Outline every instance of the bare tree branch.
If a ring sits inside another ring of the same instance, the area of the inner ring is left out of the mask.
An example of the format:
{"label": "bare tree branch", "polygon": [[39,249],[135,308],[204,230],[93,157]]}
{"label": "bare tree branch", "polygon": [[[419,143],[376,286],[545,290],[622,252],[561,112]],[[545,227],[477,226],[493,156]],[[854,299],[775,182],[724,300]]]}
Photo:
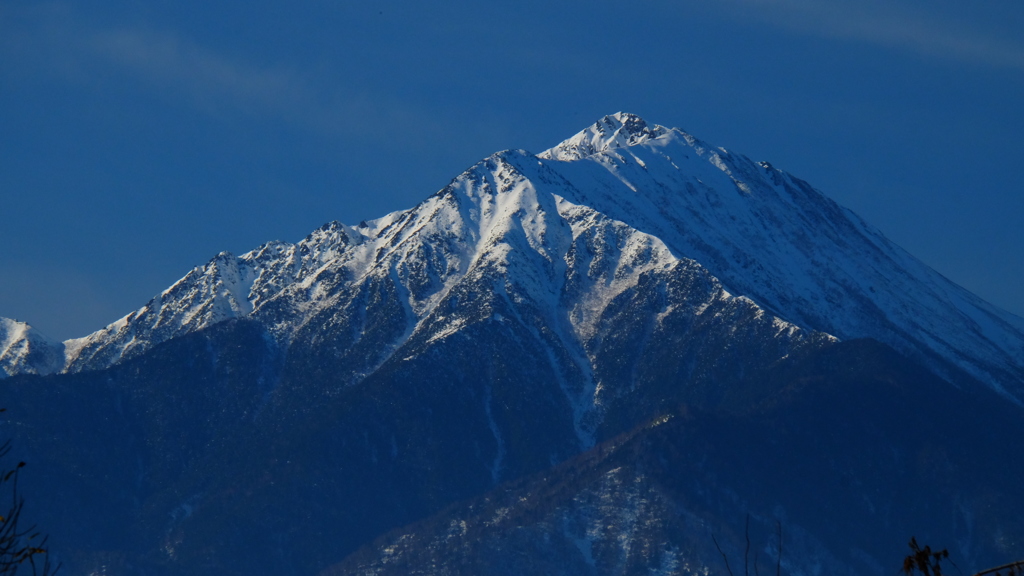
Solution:
{"label": "bare tree branch", "polygon": [[777,576],[781,576],[781,569],[782,547],[783,540],[782,535],[781,521],[777,520],[778,545],[777,564]]}
{"label": "bare tree branch", "polygon": [[749,532],[750,516],[749,512],[746,516],[745,529],[745,536],[746,544],[744,556],[744,576],[749,576],[749,561],[748,563],[750,548],[750,539]]}
{"label": "bare tree branch", "polygon": [[729,565],[727,557],[721,548],[713,533],[712,535],[712,539],[715,545],[722,557],[725,564],[727,570],[730,576],[734,576]]}
{"label": "bare tree branch", "polygon": [[[0,470],[0,486],[10,484],[10,501],[6,513],[0,514],[0,575],[15,575],[22,567],[30,567],[34,576],[54,576],[61,566],[54,567],[51,563],[46,545],[47,537],[42,535],[34,526],[22,527],[20,523],[24,502],[18,490],[19,471],[26,465],[21,461],[11,470]],[[10,441],[0,444],[0,460],[10,453]]]}
{"label": "bare tree branch", "polygon": [[1020,574],[1024,569],[1024,559],[1000,566],[984,570],[975,574],[974,576],[982,576],[988,574],[999,572],[1009,569],[1021,569],[1015,572],[1010,572],[1010,574]]}

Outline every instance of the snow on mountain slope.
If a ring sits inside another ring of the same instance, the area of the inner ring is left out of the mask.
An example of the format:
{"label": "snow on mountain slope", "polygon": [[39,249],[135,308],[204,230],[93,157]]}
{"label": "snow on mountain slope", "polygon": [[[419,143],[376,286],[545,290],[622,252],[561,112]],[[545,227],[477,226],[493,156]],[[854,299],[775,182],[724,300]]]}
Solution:
{"label": "snow on mountain slope", "polygon": [[64,370],[68,372],[101,369],[123,360],[137,356],[166,340],[205,328],[226,319],[249,315],[257,307],[286,287],[312,273],[338,255],[338,250],[361,237],[343,224],[331,223],[319,229],[297,244],[271,242],[239,257],[226,252],[220,253],[204,266],[198,267],[139,309],[98,331],[85,337],[66,341]]}
{"label": "snow on mountain slope", "polygon": [[621,112],[604,118],[553,148],[538,154],[540,158],[564,161],[575,161],[610,149],[628,147],[667,135],[669,130],[659,125],[649,126],[641,117]]}
{"label": "snow on mountain slope", "polygon": [[51,340],[26,323],[6,318],[0,318],[0,378],[17,374],[50,374],[58,371],[62,368],[63,345]]}
{"label": "snow on mountain slope", "polygon": [[[548,362],[569,405],[571,424],[581,445],[591,444],[605,406],[634,390],[627,359],[611,350],[643,350],[645,339],[680,338],[696,330],[706,342],[721,342],[710,335],[749,334],[775,341],[769,360],[784,356],[805,340],[806,332],[759,309],[751,300],[731,294],[697,262],[676,257],[659,239],[546,190],[550,183],[524,175],[539,165],[537,157],[522,151],[505,151],[483,160],[417,207],[351,228],[332,222],[297,244],[271,243],[238,258],[224,252],[189,274],[137,311],[87,338],[68,342],[67,371],[95,370],[138,355],[159,343],[233,317],[246,316],[263,324],[285,349],[294,343],[298,350],[333,349],[354,384],[387,364],[420,356],[468,327],[494,322],[510,326],[518,340],[531,340]],[[639,321],[630,331],[636,341],[620,343],[614,326]]]}
{"label": "snow on mountain slope", "polygon": [[[641,285],[663,296],[645,301],[634,315],[654,320],[636,329],[650,335],[677,321],[716,331],[763,334],[780,342],[777,359],[805,340],[805,332],[758,309],[752,301],[731,295],[695,261],[677,258],[656,238],[553,194],[539,192],[537,184],[524,176],[523,166],[536,165],[537,158],[523,151],[505,151],[480,162],[416,208],[362,225],[357,230],[365,236],[316,272],[292,284],[260,306],[251,315],[298,349],[333,348],[341,363],[331,371],[352,370],[350,382],[360,381],[389,362],[402,362],[425,355],[448,338],[474,326],[495,322],[516,333],[515,340],[534,342],[555,372],[555,377],[572,410],[572,424],[582,445],[590,444],[605,402],[618,397],[631,386],[602,368],[599,356],[612,323],[619,321],[620,308],[637,299]],[[386,306],[392,295],[401,303],[398,308]]]}
{"label": "snow on mountain slope", "polygon": [[331,330],[350,331],[336,346],[358,346],[367,328],[367,311],[384,291],[396,290],[403,307],[388,312],[387,325],[355,378],[371,373],[399,348],[428,332],[437,341],[480,319],[447,314],[437,307],[458,297],[453,290],[468,283],[519,303],[528,301],[550,321],[552,344],[570,357],[594,390],[592,357],[601,339],[599,322],[608,304],[647,273],[674,268],[705,270],[728,299],[740,294],[783,324],[830,333],[842,338],[875,337],[922,361],[954,381],[961,369],[1018,400],[1024,397],[1024,320],[994,308],[919,262],[860,219],[802,181],[770,166],[715,148],[679,130],[649,125],[637,116],[620,113],[608,117],[537,157],[522,151],[504,151],[485,159],[416,207],[352,227],[332,222],[296,244],[273,242],[239,257],[223,252],[131,314],[93,334],[66,342],[65,372],[100,369],[139,354],[164,341],[232,317],[247,316],[264,324],[285,348],[301,333],[317,343]]}
{"label": "snow on mountain slope", "polygon": [[[791,322],[843,338],[875,337],[956,379],[956,375],[941,365],[944,360],[1019,400],[1024,399],[1024,320],[990,305],[918,261],[854,214],[800,180],[763,162],[756,164],[745,157],[717,149],[677,129],[652,128],[636,116],[622,113],[607,117],[576,136],[539,155],[545,162],[533,177],[552,180],[557,193],[661,239],[676,254],[697,260],[728,286]],[[581,156],[583,141],[590,156]]]}

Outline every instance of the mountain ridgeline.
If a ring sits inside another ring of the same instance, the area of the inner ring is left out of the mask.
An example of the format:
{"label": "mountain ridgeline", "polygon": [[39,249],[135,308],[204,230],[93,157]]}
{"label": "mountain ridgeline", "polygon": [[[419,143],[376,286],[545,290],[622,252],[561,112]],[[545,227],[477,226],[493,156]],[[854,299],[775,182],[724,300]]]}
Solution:
{"label": "mountain ridgeline", "polygon": [[[0,323],[0,376],[9,415],[1,431],[32,457],[23,492],[71,574],[725,574],[712,534],[735,563],[742,562],[746,515],[761,570],[780,561],[784,574],[892,574],[911,535],[947,547],[970,568],[1024,555],[1021,479],[1024,384],[1024,320],[991,306],[930,269],[806,183],[778,169],[709,145],[689,135],[620,112],[541,154],[506,150],[484,159],[414,208],[353,226],[331,222],[294,244],[273,241],[239,257],[223,252],[130,314],[91,335],[58,343],[13,320]],[[786,534],[780,560],[776,520]]]}

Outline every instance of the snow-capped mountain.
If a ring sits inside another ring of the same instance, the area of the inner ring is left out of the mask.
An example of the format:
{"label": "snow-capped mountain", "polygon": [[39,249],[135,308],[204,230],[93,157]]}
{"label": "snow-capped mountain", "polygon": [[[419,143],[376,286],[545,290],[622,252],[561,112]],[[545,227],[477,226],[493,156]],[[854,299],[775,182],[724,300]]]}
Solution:
{"label": "snow-capped mountain", "polygon": [[[284,346],[317,315],[338,307],[368,281],[391,275],[404,295],[408,325],[388,344],[394,349],[416,331],[439,321],[431,313],[456,284],[490,264],[513,277],[539,302],[563,299],[572,279],[563,272],[572,267],[573,243],[600,222],[613,222],[630,237],[605,280],[588,284],[581,301],[575,302],[565,336],[585,347],[591,322],[614,296],[635,282],[644,271],[669,266],[678,259],[691,261],[719,280],[730,294],[743,296],[787,323],[842,338],[873,337],[890,344],[957,382],[965,372],[1020,402],[1024,394],[1024,320],[991,306],[925,266],[857,217],[802,181],[771,166],[711,146],[678,129],[649,125],[635,114],[613,114],[540,155],[507,150],[489,157],[415,208],[353,227],[332,222],[296,244],[272,242],[239,257],[224,252],[189,274],[140,309],[93,334],[65,342],[64,372],[99,369],[137,355],[164,341],[232,317],[250,317],[267,325]],[[21,370],[5,363],[9,374]]]}
{"label": "snow-capped mountain", "polygon": [[461,573],[474,574],[537,573],[713,573],[707,526],[715,526],[727,548],[743,541],[735,523],[748,513],[768,528],[779,518],[805,545],[787,539],[786,572],[868,574],[885,574],[891,554],[918,525],[928,526],[972,563],[1016,554],[1024,537],[1018,521],[1024,321],[988,305],[921,264],[852,214],[793,176],[628,114],[615,114],[538,156],[519,150],[501,151],[474,165],[414,208],[352,226],[331,222],[297,243],[271,242],[239,257],[223,252],[126,317],[84,338],[49,344],[20,324],[3,323],[6,415],[1,432],[29,450],[41,475],[24,486],[55,542],[66,541],[72,573],[173,574]]}

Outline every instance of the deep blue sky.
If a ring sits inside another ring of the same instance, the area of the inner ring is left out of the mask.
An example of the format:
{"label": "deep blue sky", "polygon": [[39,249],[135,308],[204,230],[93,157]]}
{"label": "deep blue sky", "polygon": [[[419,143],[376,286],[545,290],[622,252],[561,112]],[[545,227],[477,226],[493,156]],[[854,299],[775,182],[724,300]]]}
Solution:
{"label": "deep blue sky", "polygon": [[25,320],[56,339],[84,335],[124,315],[221,250],[242,253],[270,239],[297,241],[322,223],[335,219],[350,223],[412,206],[479,159],[502,148],[544,150],[608,113],[626,110],[792,172],[851,208],[931,266],[999,306],[1024,316],[1024,4],[1016,0],[971,3],[943,0],[788,0],[509,2],[262,2],[145,1],[78,4],[0,1],[0,315]]}

